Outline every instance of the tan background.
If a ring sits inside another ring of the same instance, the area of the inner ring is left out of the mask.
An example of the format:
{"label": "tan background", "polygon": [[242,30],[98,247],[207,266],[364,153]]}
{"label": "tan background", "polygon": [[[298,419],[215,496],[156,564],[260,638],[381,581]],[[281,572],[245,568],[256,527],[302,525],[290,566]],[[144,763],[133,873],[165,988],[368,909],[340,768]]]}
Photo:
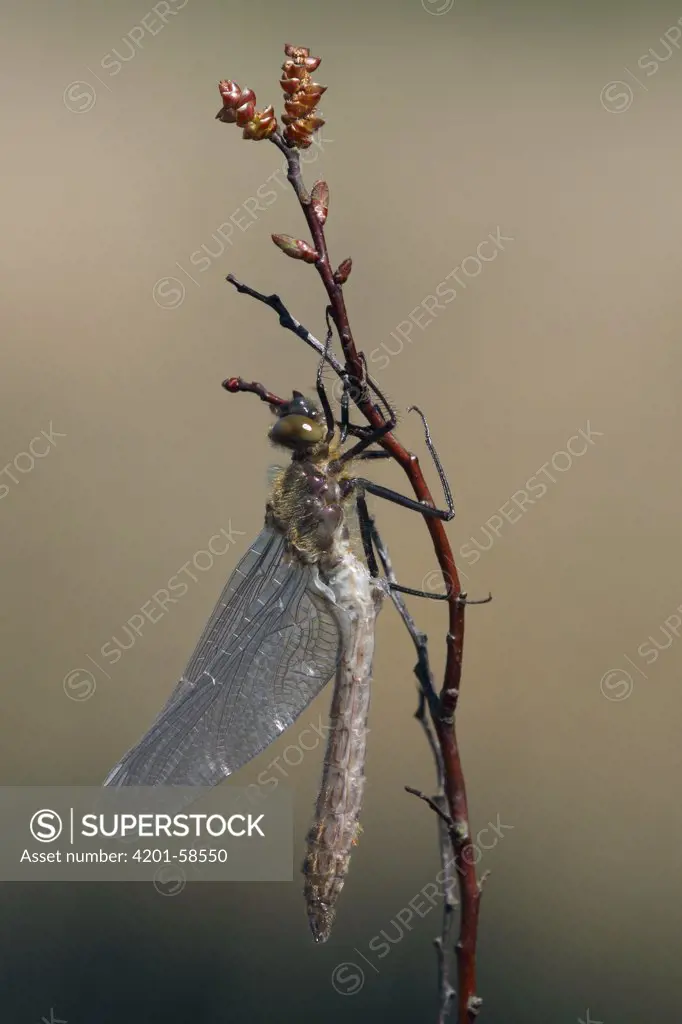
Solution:
{"label": "tan background", "polygon": [[[301,213],[285,191],[200,274],[189,259],[230,218],[282,162],[273,146],[243,143],[235,130],[215,122],[218,78],[231,76],[280,108],[278,81],[284,41],[306,44],[321,57],[327,144],[307,179],[324,174],[333,195],[328,232],[332,256],[355,260],[347,296],[360,347],[397,346],[390,333],[496,228],[514,240],[388,364],[380,378],[401,411],[414,401],[425,407],[458,501],[452,544],[488,543],[482,525],[588,421],[601,436],[471,567],[461,560],[473,596],[494,591],[494,604],[469,612],[460,725],[474,832],[497,819],[512,827],[480,863],[493,871],[483,901],[479,963],[486,1022],[572,1022],[581,1017],[616,1024],[680,1020],[679,984],[680,706],[682,639],[648,663],[636,651],[682,603],[680,576],[680,99],[682,52],[647,74],[638,65],[682,14],[676,5],[551,4],[435,3],[283,5],[190,0],[155,36],[146,31],[136,55],[112,75],[113,49],[130,56],[125,38],[151,9],[140,2],[31,4],[4,3],[3,347],[1,461],[17,476],[0,502],[4,692],[0,777],[5,784],[95,784],[147,726],[175,681],[240,549],[232,547],[112,668],[98,651],[222,527],[243,531],[242,545],[259,529],[266,492],[269,413],[259,402],[220,390],[228,373],[262,380],[278,393],[313,385],[315,360],[265,309],[234,293],[223,279],[230,270],[262,290],[279,290],[310,329],[323,330],[323,297],[313,270],[283,259],[268,239],[275,230],[305,237]],[[54,1014],[70,1022],[435,1020],[434,910],[378,960],[368,945],[382,930],[397,939],[395,917],[438,872],[432,816],[402,788],[433,784],[428,751],[417,727],[410,642],[390,608],[380,622],[364,830],[330,944],[315,949],[307,932],[299,886],[191,886],[171,900],[148,886],[6,886],[1,890],[1,1017],[19,1023]],[[402,581],[416,585],[434,569],[425,529],[412,514],[374,502]],[[288,773],[297,795],[298,859],[321,763],[319,749]],[[10,464],[49,423],[65,437],[24,476]],[[412,602],[440,666],[446,617],[436,603]],[[335,992],[329,977],[342,960],[361,966],[365,984],[352,998]],[[92,669],[97,688],[88,701],[68,699],[62,679],[81,667]],[[153,301],[155,282],[174,275],[185,283],[184,301],[173,310]],[[289,736],[243,773],[249,782],[293,741]],[[421,443],[418,423],[407,417],[401,434],[414,447]],[[376,478],[403,486],[396,469],[382,467]],[[327,692],[307,717],[326,714]]]}

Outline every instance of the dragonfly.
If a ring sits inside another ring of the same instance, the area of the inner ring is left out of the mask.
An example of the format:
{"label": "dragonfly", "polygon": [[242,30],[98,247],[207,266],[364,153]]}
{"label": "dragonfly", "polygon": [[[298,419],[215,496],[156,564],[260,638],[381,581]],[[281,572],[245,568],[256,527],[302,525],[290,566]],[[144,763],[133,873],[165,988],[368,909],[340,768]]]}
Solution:
{"label": "dragonfly", "polygon": [[[334,683],[323,772],[303,862],[304,892],[310,928],[315,942],[325,942],[331,933],[338,899],[348,873],[351,851],[357,840],[364,789],[367,728],[377,616],[390,589],[431,598],[448,597],[397,584],[380,576],[375,550],[379,537],[364,494],[370,493],[426,515],[448,520],[454,516],[452,496],[421,410],[428,445],[443,485],[448,509],[437,509],[351,473],[352,462],[390,456],[376,443],[396,425],[396,414],[368,374],[370,386],[384,407],[380,428],[351,425],[348,414],[351,379],[344,377],[340,424],[336,421],[323,381],[324,356],[317,373],[317,402],[294,390],[291,400],[280,399],[258,384],[231,378],[222,385],[228,390],[250,390],[268,403],[276,418],[268,436],[273,445],[290,453],[290,463],[274,478],[261,532],[232,573],[174,691],[148,731],[108,774],[104,786],[216,786],[273,743],[295,721],[334,676]],[[355,552],[348,523],[357,511],[364,558]],[[355,443],[344,448],[350,434]]]}

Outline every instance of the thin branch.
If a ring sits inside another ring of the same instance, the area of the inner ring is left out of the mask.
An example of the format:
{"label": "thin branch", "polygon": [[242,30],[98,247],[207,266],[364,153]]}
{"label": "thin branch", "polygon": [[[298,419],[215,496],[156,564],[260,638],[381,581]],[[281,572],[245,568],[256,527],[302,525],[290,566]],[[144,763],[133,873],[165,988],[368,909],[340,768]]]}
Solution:
{"label": "thin branch", "polygon": [[436,813],[445,825],[449,833],[453,834],[455,831],[455,824],[450,816],[439,804],[437,800],[428,796],[421,791],[413,787],[405,786],[404,789],[409,793],[417,797],[427,803],[430,808]]}
{"label": "thin branch", "polygon": [[[266,295],[237,280],[234,275],[228,273],[226,280],[235,287],[238,292],[254,298],[270,307],[278,314],[280,325],[286,329],[291,331],[312,348],[321,356],[325,353],[325,345],[321,342],[299,322],[294,318],[277,294]],[[326,354],[326,360],[340,376],[344,376],[344,368],[331,351]]]}
{"label": "thin branch", "polygon": [[230,393],[236,393],[243,392],[256,394],[261,400],[274,408],[282,407],[287,404],[286,400],[281,398],[270,392],[261,384],[257,382],[247,382],[239,377],[232,377],[222,381],[222,387]]}

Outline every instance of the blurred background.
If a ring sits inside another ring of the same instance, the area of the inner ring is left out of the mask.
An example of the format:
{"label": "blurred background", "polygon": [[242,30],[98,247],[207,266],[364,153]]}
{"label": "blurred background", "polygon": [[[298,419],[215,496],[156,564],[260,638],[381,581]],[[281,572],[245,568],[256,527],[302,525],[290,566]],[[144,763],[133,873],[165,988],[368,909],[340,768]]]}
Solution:
{"label": "blurred background", "polygon": [[[332,195],[327,231],[332,260],[354,259],[346,294],[358,346],[403,415],[399,432],[433,478],[418,419],[404,412],[412,402],[424,407],[455,493],[458,517],[447,527],[472,598],[494,592],[493,604],[469,610],[459,724],[474,834],[486,882],[480,921],[479,986],[485,1022],[638,1024],[682,1019],[676,971],[681,931],[679,802],[682,647],[680,559],[680,301],[682,9],[672,4],[404,0],[391,4],[284,4],[212,0],[5,2],[0,46],[4,79],[0,504],[3,706],[0,778],[4,785],[95,785],[146,728],[171,691],[231,569],[261,526],[270,461],[268,409],[249,395],[226,395],[220,380],[239,373],[280,393],[314,387],[315,359],[270,313],[224,283],[229,271],[264,292],[279,291],[296,317],[323,336],[325,298],[313,269],[282,257],[269,240],[273,231],[308,237],[274,146],[242,142],[238,129],[216,122],[219,78],[231,77],[281,112],[279,77],[285,41],[308,46],[324,60],[314,79],[329,86],[320,108],[328,124],[307,156],[306,181],[325,176]],[[437,1008],[435,951],[440,905],[421,916],[405,911],[439,872],[434,816],[402,787],[432,788],[434,767],[415,721],[414,649],[389,605],[379,622],[363,827],[330,942],[318,949],[308,933],[300,884],[194,884],[169,894],[144,884],[4,884],[0,889],[0,1000],[3,1020],[88,1022],[435,1021]],[[298,757],[296,726],[236,780],[249,783],[275,763],[296,804],[296,865],[301,857],[321,765],[322,745]],[[427,531],[409,511],[373,502],[402,583],[438,587]],[[136,635],[125,624],[189,563],[186,592]],[[409,604],[430,639],[434,668],[442,671],[446,614],[435,601]],[[224,555],[197,556],[223,528],[235,536]],[[300,719],[301,730],[326,719],[329,690]],[[397,467],[371,467],[378,480],[405,489]]]}

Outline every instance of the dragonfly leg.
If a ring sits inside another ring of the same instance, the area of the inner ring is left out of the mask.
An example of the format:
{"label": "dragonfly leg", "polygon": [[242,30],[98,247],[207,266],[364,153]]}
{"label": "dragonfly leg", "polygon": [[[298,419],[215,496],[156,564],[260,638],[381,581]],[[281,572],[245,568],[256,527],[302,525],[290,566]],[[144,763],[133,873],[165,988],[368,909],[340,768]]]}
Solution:
{"label": "dragonfly leg", "polygon": [[402,507],[419,512],[423,515],[449,521],[454,518],[455,512],[451,505],[445,511],[408,497],[396,491],[360,477],[355,477],[352,481],[354,487],[366,492],[385,499]]}
{"label": "dragonfly leg", "polygon": [[[389,459],[393,457],[391,453],[380,448],[374,449],[367,449],[356,455],[356,459],[360,460],[367,459]],[[373,428],[365,426],[356,425],[349,422],[346,426],[346,432],[358,438],[364,438],[370,436],[373,432]],[[341,422],[337,425],[341,428]]]}
{"label": "dragonfly leg", "polygon": [[[346,433],[358,438],[373,437],[374,429],[368,426],[354,424],[350,422],[344,424],[337,422],[339,428],[345,427]],[[391,453],[384,449],[378,448],[376,449],[366,449],[354,457],[358,460],[367,459],[389,459],[393,457]]]}
{"label": "dragonfly leg", "polygon": [[350,421],[350,397],[351,385],[348,377],[343,377],[343,389],[340,402],[341,408],[340,435],[340,440],[341,444],[345,443],[351,426]]}
{"label": "dragonfly leg", "polygon": [[339,466],[357,457],[367,448],[395,428],[397,421],[395,413],[388,404],[376,385],[372,384],[373,389],[385,404],[389,417],[379,428],[368,428],[360,434],[361,428],[357,428],[353,431],[356,436],[360,436],[360,440],[341,455],[337,461]]}
{"label": "dragonfly leg", "polygon": [[332,336],[332,329],[328,314],[327,319],[328,329],[323,353],[318,367],[316,381],[316,389],[325,418],[326,426],[326,441],[329,442],[333,437],[335,430],[335,421],[333,412],[327,394],[323,379],[323,371],[328,357]]}
{"label": "dragonfly leg", "polygon": [[[427,597],[434,601],[446,601],[450,594],[434,594],[430,591],[418,590],[414,587],[404,587],[397,583],[392,574],[388,576],[388,568],[382,556],[384,549],[376,523],[368,507],[367,500],[363,492],[359,492],[356,498],[357,516],[359,522],[360,536],[363,540],[363,546],[370,574],[375,579],[379,577],[379,566],[375,552],[375,546],[387,572],[386,579],[390,590],[398,591],[402,594],[411,594],[415,597]],[[466,595],[461,595],[466,599]]]}
{"label": "dragonfly leg", "polygon": [[343,389],[340,401],[341,411],[341,418],[338,424],[340,431],[340,440],[341,444],[345,443],[349,434],[362,438],[374,434],[373,427],[357,425],[350,422],[350,402],[351,396],[358,397],[361,393],[356,383],[354,383],[349,375],[345,374],[342,378],[343,384]]}
{"label": "dragonfly leg", "polygon": [[352,423],[349,421],[344,424],[340,421],[337,421],[338,428],[345,427],[346,433],[352,435],[352,436],[361,438],[366,436],[372,432],[372,428],[366,425],[359,425]]}
{"label": "dragonfly leg", "polygon": [[[377,386],[368,375],[368,383],[384,404],[389,418],[385,424],[376,429],[361,427],[345,422],[345,430],[360,438],[358,443],[342,455],[338,461],[342,464],[352,458],[362,459],[367,458],[371,459],[389,457],[389,453],[368,451],[369,447],[396,425],[397,419],[395,412]],[[407,410],[417,412],[423,423],[426,444],[435,466],[442,486],[449,514],[441,513],[440,518],[447,520],[454,518],[455,512],[451,489],[437,451],[433,442],[428,422],[422,410],[414,404]],[[408,507],[422,511],[426,507],[419,503],[407,504],[412,499],[398,500],[398,492],[386,490],[372,492],[371,487],[367,487],[368,491]]]}
{"label": "dragonfly leg", "polygon": [[381,459],[392,458],[391,453],[381,449],[374,450],[366,450],[355,457],[359,460]]}
{"label": "dragonfly leg", "polygon": [[[448,593],[440,594],[407,587],[394,583],[389,583],[389,588],[410,595],[437,600],[448,600],[451,595]],[[456,600],[459,605],[478,605],[491,603],[493,594],[489,593],[488,597],[480,599],[469,599],[467,592],[460,592],[457,596]]]}
{"label": "dragonfly leg", "polygon": [[358,458],[363,451],[393,429],[396,424],[396,419],[385,422],[380,428],[372,429],[359,440],[357,444],[348,449],[338,458],[337,463],[340,466],[352,459]]}
{"label": "dragonfly leg", "polygon": [[362,542],[366,560],[370,574],[374,578],[379,577],[379,567],[376,559],[373,542],[376,532],[376,528],[373,520],[370,514],[364,494],[361,491],[356,498],[356,504]]}
{"label": "dragonfly leg", "polygon": [[[367,364],[365,354],[360,351],[359,356],[363,365],[363,380],[354,382],[348,374],[343,376],[343,392],[341,400],[341,421],[339,425],[341,429],[341,442],[345,443],[349,433],[360,438],[371,436],[376,436],[376,429],[369,426],[360,426],[350,423],[349,415],[350,401],[351,396],[357,401],[367,398],[367,389],[373,391],[384,405],[386,412],[386,418],[395,424],[396,420],[395,414],[385,397],[367,371]],[[382,410],[375,405],[375,409],[383,416]]]}
{"label": "dragonfly leg", "polygon": [[[340,429],[340,440],[342,444],[346,441],[349,431],[362,437],[374,435],[371,427],[363,428],[350,423],[350,397],[360,399],[368,392],[364,381],[356,381],[347,373],[341,373],[343,388],[340,401],[341,411],[341,420],[337,423],[334,419],[331,407],[323,379],[323,371],[326,363],[329,359],[329,354],[333,333],[333,322],[331,316],[331,307],[327,307],[326,313],[327,331],[324,349],[318,368],[317,374],[316,389],[325,417],[327,430],[326,441],[329,442],[333,436],[336,424]],[[366,363],[364,354],[360,353],[365,369],[366,377]],[[373,389],[379,394],[378,389],[372,384]]]}
{"label": "dragonfly leg", "polygon": [[454,504],[449,483],[436,449],[433,443],[428,422],[424,414],[418,406],[414,405],[408,408],[408,412],[412,411],[416,411],[420,417],[424,428],[425,438],[425,442],[431,455],[439,477],[449,511],[454,515]]}

